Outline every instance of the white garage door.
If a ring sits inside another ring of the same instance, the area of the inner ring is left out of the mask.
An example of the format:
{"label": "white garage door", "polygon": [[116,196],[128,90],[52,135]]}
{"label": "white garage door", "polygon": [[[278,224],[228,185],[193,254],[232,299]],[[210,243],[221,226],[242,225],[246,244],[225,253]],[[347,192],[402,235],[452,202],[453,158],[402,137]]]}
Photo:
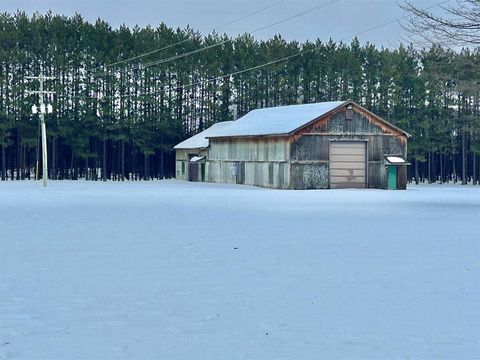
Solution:
{"label": "white garage door", "polygon": [[332,189],[339,188],[365,188],[366,184],[366,142],[353,142],[335,141],[330,143],[330,186]]}

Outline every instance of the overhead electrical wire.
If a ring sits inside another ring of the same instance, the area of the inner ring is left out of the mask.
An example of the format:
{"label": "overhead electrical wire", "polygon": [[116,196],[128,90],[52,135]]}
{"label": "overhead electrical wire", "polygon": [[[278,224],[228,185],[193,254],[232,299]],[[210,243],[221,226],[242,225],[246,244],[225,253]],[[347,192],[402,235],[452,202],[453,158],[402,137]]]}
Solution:
{"label": "overhead electrical wire", "polygon": [[[186,42],[191,40],[191,36],[186,36],[188,37],[180,41],[149,52],[143,53],[130,58],[129,58],[112,63],[105,65],[99,66],[92,68],[86,70],[89,72],[93,72],[99,69],[112,67],[118,65],[135,60],[169,49],[182,44]],[[215,31],[226,26],[239,22],[250,17],[258,14],[273,7],[285,2],[286,0],[281,0],[274,3],[243,16],[242,17],[216,27],[213,30]]]}
{"label": "overhead electrical wire", "polygon": [[[293,58],[309,53],[313,52],[319,49],[319,46],[315,46],[310,49],[301,51],[291,55],[254,66],[246,69],[240,70],[208,79],[179,86],[170,86],[166,85],[163,87],[174,91],[204,84],[220,80],[251,71],[292,59]],[[341,42],[350,39],[362,34],[373,31],[392,24],[409,17],[411,15],[405,15],[386,22],[358,32],[352,35],[343,37],[337,41]],[[132,94],[121,94],[119,95],[102,97],[102,99],[121,98],[126,97],[155,95],[161,93],[161,91],[154,91],[156,92],[151,92]],[[450,1],[451,0],[446,0],[426,8],[424,9],[427,10],[434,8]]]}
{"label": "overhead electrical wire", "polygon": [[[143,64],[137,64],[133,66],[126,68],[115,71],[118,73],[123,73],[134,70],[143,69],[154,66],[166,63],[199,53],[234,41],[234,39],[230,38],[207,46],[184,53],[172,56],[168,58],[161,59],[147,63]],[[256,33],[274,26],[319,10],[328,6],[332,5],[341,1],[342,0],[329,0],[327,1],[308,9],[280,20],[268,25],[255,29],[250,33]],[[99,76],[109,75],[109,73],[103,73],[101,74],[96,74]]]}
{"label": "overhead electrical wire", "polygon": [[237,23],[250,17],[260,13],[273,7],[285,2],[287,0],[282,0],[255,11],[242,17],[213,28],[214,31],[218,31],[217,30],[233,24]]}

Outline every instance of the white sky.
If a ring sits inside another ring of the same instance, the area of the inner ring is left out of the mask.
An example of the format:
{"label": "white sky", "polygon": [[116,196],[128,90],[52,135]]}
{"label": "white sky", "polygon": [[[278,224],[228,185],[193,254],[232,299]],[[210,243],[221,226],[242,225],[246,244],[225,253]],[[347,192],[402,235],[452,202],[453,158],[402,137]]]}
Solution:
{"label": "white sky", "polygon": [[[204,34],[210,33],[212,29],[279,1],[279,0],[66,0],[0,0],[0,12],[13,12],[19,9],[30,14],[35,11],[44,12],[50,9],[56,14],[71,15],[78,11],[86,20],[93,21],[99,17],[109,22],[114,28],[124,23],[129,26],[138,25],[142,27],[148,24],[155,26],[162,22],[173,27],[184,27],[188,25]],[[352,35],[375,26],[405,15],[396,0],[340,0],[339,2],[316,11],[254,34],[258,38],[269,38],[278,33],[288,40],[304,41],[307,39],[314,40],[318,38],[327,41],[330,37],[336,41],[343,39],[349,42]],[[224,28],[220,31],[232,36],[245,32],[249,32],[326,2],[328,0],[286,0],[266,11]],[[406,38],[400,25],[396,23],[358,36],[361,42],[372,42],[379,46],[395,47]],[[441,0],[413,0],[415,4],[428,8]]]}

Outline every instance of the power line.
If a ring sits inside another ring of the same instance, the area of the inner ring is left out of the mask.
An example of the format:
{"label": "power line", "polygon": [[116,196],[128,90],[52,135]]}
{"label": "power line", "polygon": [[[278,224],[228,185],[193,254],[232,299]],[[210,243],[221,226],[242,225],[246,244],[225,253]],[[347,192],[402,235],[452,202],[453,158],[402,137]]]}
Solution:
{"label": "power line", "polygon": [[277,2],[258,10],[253,12],[238,19],[231,21],[219,26],[216,27],[212,30],[216,31],[221,28],[228,26],[241,21],[247,18],[255,15],[269,9],[282,3],[286,1],[287,0],[282,0]]}
{"label": "power line", "polygon": [[[175,87],[167,85],[163,88],[169,88],[174,91],[203,84],[205,84],[238,75],[282,62],[287,61],[293,58],[316,51],[321,46],[315,46],[310,49],[301,51],[279,59],[274,60],[261,64],[245,69],[222,75],[212,78]],[[337,41],[342,42],[362,34],[373,31],[392,24],[409,17],[411,15],[405,15],[361,31],[349,36],[345,36]],[[118,98],[137,96],[154,95],[161,93],[161,91],[156,91],[154,92],[131,94],[122,94],[115,96],[102,97],[103,99]],[[445,0],[429,7],[425,9],[428,10],[441,5],[450,1],[451,0]]]}
{"label": "power line", "polygon": [[137,56],[133,57],[123,60],[119,61],[106,65],[93,68],[89,69],[87,69],[87,71],[92,72],[96,70],[100,69],[104,67],[106,68],[110,67],[134,60],[142,58],[167,49],[177,46],[190,40],[191,40],[189,36],[187,38],[180,41],[176,43],[168,45],[159,49],[154,50],[146,53],[141,54]]}
{"label": "power line", "polygon": [[[162,59],[145,64],[140,64],[130,69],[134,70],[162,64],[179,59],[211,49],[225,44],[235,40],[232,38],[198,49],[182,54],[170,57],[171,58]],[[273,23],[259,28],[250,33],[256,33],[269,28],[293,19],[319,10],[323,8],[341,1],[342,0],[329,0],[316,6]]]}
{"label": "power line", "polygon": [[[166,63],[176,60],[199,53],[234,41],[231,37],[230,39],[224,40],[205,47],[193,50],[185,53],[172,56],[171,57],[154,61],[144,64],[138,64],[128,68],[119,71],[119,73],[124,73],[128,71],[141,69]],[[255,33],[269,28],[285,22],[305,15],[321,9],[334,4],[342,0],[329,0],[325,2],[303,11],[278,21],[268,25],[258,28],[250,33]],[[109,74],[103,73],[98,76]]]}
{"label": "power line", "polygon": [[[149,52],[144,53],[139,55],[109,64],[89,69],[86,71],[92,72],[96,70],[100,69],[104,67],[107,68],[115,66],[124,63],[139,59],[177,46],[182,44],[192,39],[190,34],[188,37],[180,41]],[[288,0],[281,0],[272,4],[260,9],[246,15],[240,18],[219,26],[213,29],[214,31],[218,29],[238,22],[260,13],[284,2]]]}

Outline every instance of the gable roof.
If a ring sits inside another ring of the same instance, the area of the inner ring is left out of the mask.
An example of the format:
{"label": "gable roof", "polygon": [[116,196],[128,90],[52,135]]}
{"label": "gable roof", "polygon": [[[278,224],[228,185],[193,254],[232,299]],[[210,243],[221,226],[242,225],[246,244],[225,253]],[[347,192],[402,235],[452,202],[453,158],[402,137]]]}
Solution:
{"label": "gable roof", "polygon": [[344,101],[334,101],[328,102],[296,105],[273,107],[253,110],[242,117],[236,120],[229,126],[224,127],[214,134],[207,137],[226,137],[249,136],[280,135],[288,134],[327,113],[343,105],[349,103]]}
{"label": "gable roof", "polygon": [[251,111],[242,117],[234,121],[229,125],[222,128],[210,135],[207,135],[208,138],[225,137],[273,136],[278,135],[288,135],[304,127],[323,116],[341,107],[351,104],[361,109],[385,125],[393,129],[402,133],[408,137],[412,137],[408,133],[362,107],[349,100],[347,101],[336,101],[306,104],[283,106],[259,109]]}
{"label": "gable roof", "polygon": [[226,121],[217,123],[205,130],[174,146],[174,149],[196,149],[207,148],[209,145],[209,138],[234,137],[267,136],[273,136],[288,135],[307,126],[313,122],[333,111],[349,104],[354,105],[380,122],[390,128],[402,133],[408,137],[412,137],[408,133],[362,107],[349,100],[350,101],[336,101],[306,104],[274,107],[258,109],[251,111],[242,117],[234,121]]}
{"label": "gable roof", "polygon": [[203,131],[193,136],[174,146],[174,149],[192,149],[207,148],[209,145],[209,140],[206,138],[209,136],[213,136],[222,129],[234,121],[226,121],[224,122],[219,122],[214,124],[210,127]]}

